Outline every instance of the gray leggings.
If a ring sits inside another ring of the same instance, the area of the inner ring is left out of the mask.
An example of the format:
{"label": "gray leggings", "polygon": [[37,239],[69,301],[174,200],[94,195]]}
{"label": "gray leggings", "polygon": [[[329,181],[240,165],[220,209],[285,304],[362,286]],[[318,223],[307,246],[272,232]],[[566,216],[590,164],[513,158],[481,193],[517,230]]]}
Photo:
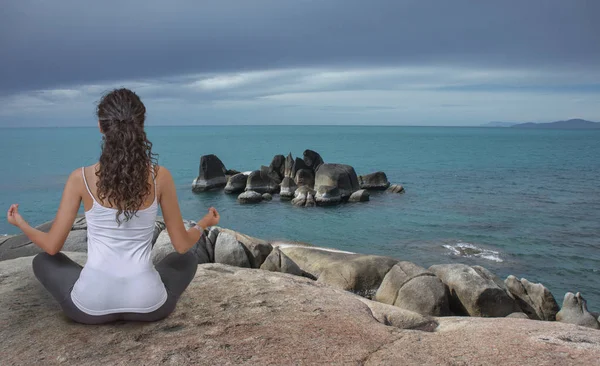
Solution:
{"label": "gray leggings", "polygon": [[132,321],[155,321],[165,318],[175,309],[177,301],[194,277],[197,269],[198,261],[194,254],[190,252],[180,254],[175,252],[169,254],[155,266],[167,291],[168,297],[165,303],[157,310],[147,313],[118,313],[96,316],[85,313],[75,306],[71,299],[71,292],[75,283],[79,277],[82,267],[62,253],[51,255],[42,252],[34,257],[32,265],[35,276],[59,303],[66,316],[79,323],[88,324],[101,324],[119,320]]}

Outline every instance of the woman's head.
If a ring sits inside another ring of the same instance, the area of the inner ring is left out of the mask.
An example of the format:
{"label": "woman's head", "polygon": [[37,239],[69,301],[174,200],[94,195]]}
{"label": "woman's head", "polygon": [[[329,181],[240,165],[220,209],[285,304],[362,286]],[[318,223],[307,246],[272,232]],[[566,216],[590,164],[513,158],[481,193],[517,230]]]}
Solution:
{"label": "woman's head", "polygon": [[151,152],[152,144],[147,138],[144,127],[146,109],[139,97],[131,90],[122,88],[114,90],[104,95],[96,108],[99,126],[103,136],[102,151],[99,162],[99,169],[96,173],[98,179],[97,188],[97,195],[100,201],[118,209],[117,220],[120,224],[120,217],[123,213],[126,221],[133,217],[144,203],[145,199],[152,191],[152,185],[148,182],[151,166],[156,163],[155,155]]}

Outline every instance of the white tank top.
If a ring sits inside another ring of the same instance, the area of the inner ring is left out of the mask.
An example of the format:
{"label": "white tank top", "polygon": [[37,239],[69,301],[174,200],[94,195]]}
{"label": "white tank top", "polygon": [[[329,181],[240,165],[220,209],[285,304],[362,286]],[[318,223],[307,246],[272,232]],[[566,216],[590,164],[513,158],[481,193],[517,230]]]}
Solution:
{"label": "white tank top", "polygon": [[86,188],[93,200],[93,207],[85,213],[87,223],[88,253],[87,262],[73,288],[71,294],[71,298],[76,307],[90,315],[102,315],[127,312],[146,313],[156,310],[164,304],[167,299],[167,293],[159,275],[152,264],[151,259],[152,240],[158,208],[156,193],[156,184],[153,172],[155,200],[150,207],[140,210],[128,221],[122,220],[120,227],[116,220],[116,209],[104,207],[98,203],[89,188],[83,168],[82,173]]}

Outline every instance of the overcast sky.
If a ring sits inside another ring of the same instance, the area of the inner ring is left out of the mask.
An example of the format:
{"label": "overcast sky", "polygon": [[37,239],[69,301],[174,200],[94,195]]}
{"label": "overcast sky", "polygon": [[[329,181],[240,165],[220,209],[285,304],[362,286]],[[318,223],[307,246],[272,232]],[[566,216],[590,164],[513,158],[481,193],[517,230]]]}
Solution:
{"label": "overcast sky", "polygon": [[94,106],[104,91],[123,86],[137,91],[147,106],[149,125],[229,124],[477,125],[491,121],[547,121],[579,117],[600,122],[600,0],[416,1],[343,0],[161,1],[3,0],[0,15],[0,126],[50,126],[95,125]]}

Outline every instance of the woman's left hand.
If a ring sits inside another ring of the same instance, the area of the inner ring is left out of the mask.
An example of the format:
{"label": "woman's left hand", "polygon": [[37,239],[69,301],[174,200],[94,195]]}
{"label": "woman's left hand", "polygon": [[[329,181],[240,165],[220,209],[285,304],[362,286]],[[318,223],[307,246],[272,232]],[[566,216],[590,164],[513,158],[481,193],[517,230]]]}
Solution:
{"label": "woman's left hand", "polygon": [[11,205],[7,213],[7,219],[9,223],[17,227],[21,227],[25,222],[25,221],[18,211],[18,204],[14,204],[12,205]]}

